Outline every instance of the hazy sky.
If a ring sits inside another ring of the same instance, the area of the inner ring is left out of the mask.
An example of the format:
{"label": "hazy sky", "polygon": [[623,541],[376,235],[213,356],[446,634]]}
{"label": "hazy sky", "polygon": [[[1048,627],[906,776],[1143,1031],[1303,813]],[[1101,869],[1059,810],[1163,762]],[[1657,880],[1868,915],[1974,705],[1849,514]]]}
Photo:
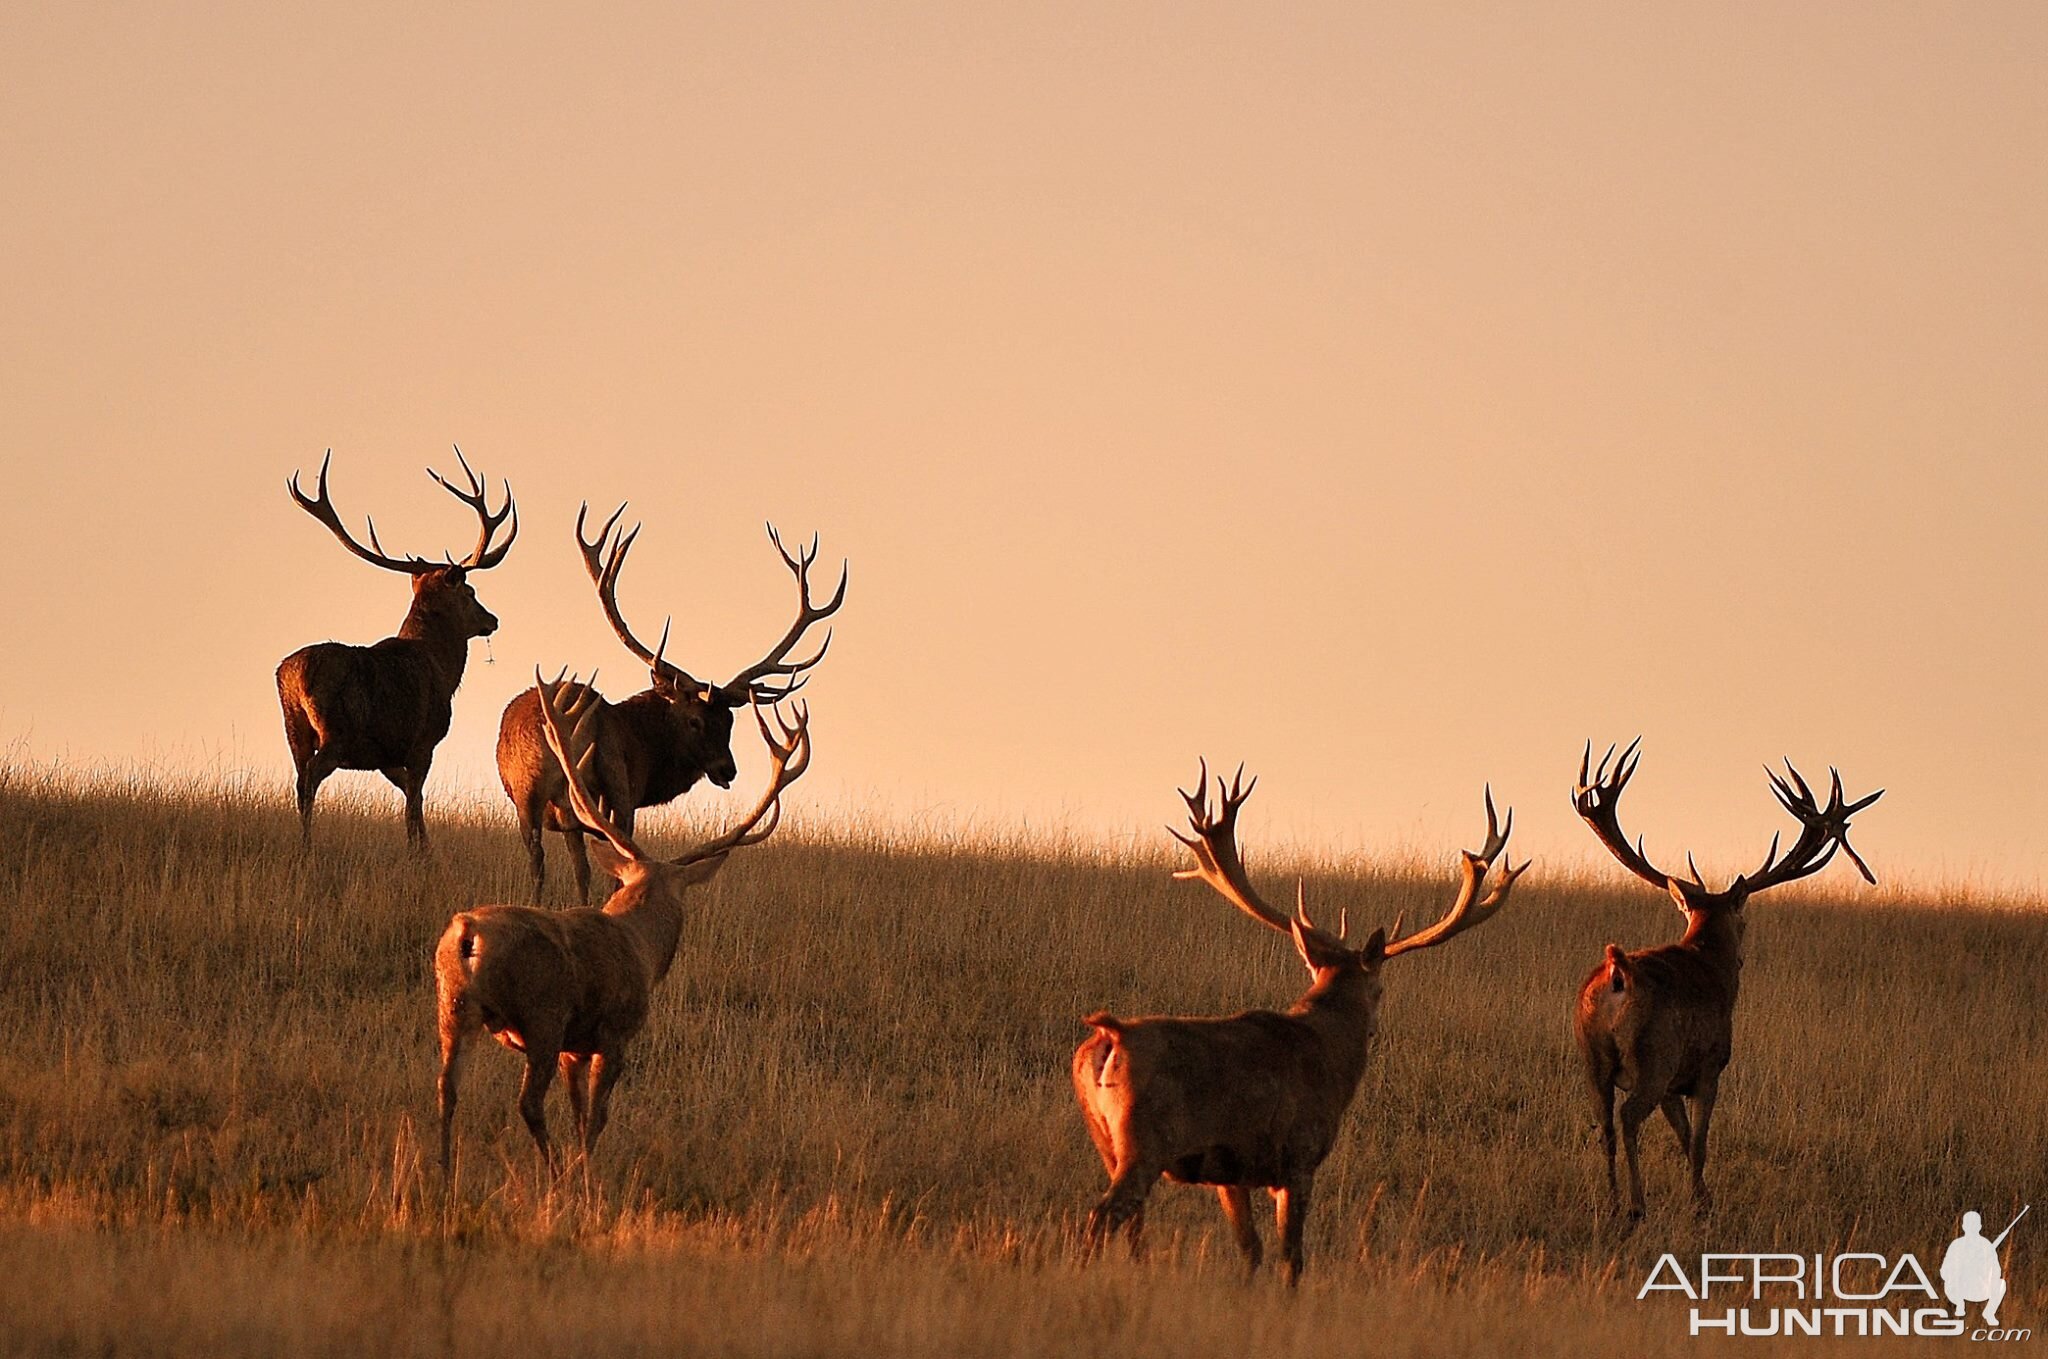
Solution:
{"label": "hazy sky", "polygon": [[405,612],[405,582],[354,561],[284,497],[283,478],[333,447],[336,501],[398,549],[463,551],[475,524],[421,475],[455,444],[517,489],[526,532],[479,592],[504,621],[489,667],[479,645],[428,795],[489,785],[497,714],[539,663],[602,668],[615,695],[645,683],[601,620],[569,540],[576,502],[630,499],[647,524],[621,595],[644,628],[676,615],[674,656],[721,680],[769,646],[792,607],[763,519],[853,559],[851,601],[814,691],[818,762],[804,801],[876,807],[892,818],[1155,832],[1202,751],[1264,773],[1250,835],[1443,852],[1475,837],[1481,782],[1521,808],[1524,847],[1562,863],[1590,852],[1566,800],[1582,739],[1648,738],[1623,817],[1659,857],[1747,868],[1782,823],[1757,766],[1780,754],[1890,795],[1860,820],[1858,842],[1880,872],[2033,886],[2048,876],[2041,671],[2048,469],[2048,10],[2037,5],[1005,6],[72,5],[12,5],[0,23],[0,567],[7,575],[0,737],[43,757],[242,768],[287,777],[271,669],[304,642],[386,636]]}

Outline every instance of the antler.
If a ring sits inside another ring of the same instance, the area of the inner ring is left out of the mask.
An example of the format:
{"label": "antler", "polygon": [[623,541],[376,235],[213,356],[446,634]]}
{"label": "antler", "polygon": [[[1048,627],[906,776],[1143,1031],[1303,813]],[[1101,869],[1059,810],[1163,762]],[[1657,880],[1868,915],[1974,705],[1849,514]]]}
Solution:
{"label": "antler", "polygon": [[596,757],[594,722],[601,705],[593,685],[580,683],[564,669],[553,682],[547,681],[537,667],[536,678],[544,736],[563,772],[572,807],[578,819],[590,830],[605,837],[620,854],[634,861],[645,862],[646,854],[619,829],[587,785]]}
{"label": "antler", "polygon": [[[487,485],[470,468],[458,447],[456,453],[470,484],[466,493],[429,467],[428,475],[477,513],[483,525],[477,546],[459,565],[468,570],[490,569],[502,561],[518,532],[518,520],[508,480],[505,484],[505,506],[493,514],[487,504]],[[329,529],[350,552],[373,565],[418,576],[439,568],[437,564],[415,556],[399,559],[386,553],[379,542],[373,519],[366,517],[370,547],[363,546],[350,535],[330,499],[328,481],[331,448],[323,457],[314,497],[309,498],[301,491],[296,471],[288,481],[288,491],[300,507]],[[503,542],[492,548],[490,539],[509,516],[512,529]]]}
{"label": "antler", "polygon": [[615,540],[613,534],[628,504],[623,502],[603,524],[598,540],[586,540],[583,533],[589,505],[585,502],[580,506],[576,527],[576,537],[588,574],[596,587],[601,608],[622,644],[652,671],[665,672],[680,684],[699,688],[697,680],[663,658],[670,625],[665,622],[659,645],[652,651],[638,640],[625,622],[617,604],[616,588],[625,560],[641,528],[637,523],[630,531],[620,531]]}
{"label": "antler", "polygon": [[401,559],[386,554],[378,541],[373,519],[365,517],[371,546],[366,548],[351,536],[330,499],[328,480],[331,452],[330,448],[324,455],[318,476],[315,497],[309,498],[301,491],[296,470],[288,480],[288,490],[295,503],[327,528],[353,554],[374,565],[385,569],[416,575],[436,569],[433,564],[416,557]]}
{"label": "antler", "polygon": [[[1595,770],[1592,766],[1590,740],[1586,746],[1573,799],[1573,806],[1603,844],[1625,868],[1660,890],[1667,890],[1674,878],[1646,860],[1639,836],[1633,846],[1619,826],[1617,812],[1620,796],[1640,764],[1640,735],[1620,755],[1619,761],[1614,760],[1615,748],[1612,744]],[[1705,889],[1689,856],[1695,886]],[[1614,766],[1610,775],[1610,760]]]}
{"label": "antler", "polygon": [[[468,506],[478,515],[481,527],[478,541],[474,549],[458,564],[468,570],[485,570],[495,567],[504,559],[519,530],[516,508],[508,478],[502,481],[505,497],[505,504],[494,514],[488,507],[488,483],[471,469],[459,447],[454,448],[468,483],[467,491],[458,487],[429,467],[428,475],[451,494]],[[491,538],[510,517],[510,531],[502,542],[493,547]]]}
{"label": "antler", "polygon": [[1221,775],[1216,776],[1217,808],[1212,811],[1207,799],[1208,776],[1205,759],[1201,760],[1195,790],[1176,789],[1188,807],[1191,836],[1168,826],[1169,833],[1192,850],[1197,866],[1173,872],[1176,879],[1202,881],[1247,915],[1278,932],[1292,934],[1299,924],[1307,932],[1339,947],[1348,928],[1348,915],[1340,915],[1340,928],[1334,937],[1314,924],[1306,914],[1305,893],[1298,887],[1295,919],[1268,905],[1248,881],[1235,837],[1236,813],[1256,786],[1256,776],[1247,785],[1241,764],[1227,787]]}
{"label": "antler", "polygon": [[1846,803],[1839,771],[1830,767],[1831,789],[1828,804],[1822,808],[1804,779],[1788,759],[1784,760],[1789,780],[1766,766],[1772,789],[1780,804],[1802,824],[1801,834],[1782,860],[1778,857],[1779,839],[1776,835],[1763,864],[1755,873],[1739,876],[1728,890],[1748,895],[1818,872],[1830,862],[1837,848],[1846,852],[1868,883],[1877,883],[1873,873],[1847,840],[1850,818],[1883,796],[1883,788],[1853,803]]}
{"label": "antler", "polygon": [[[804,660],[790,662],[785,659],[812,626],[833,616],[842,606],[848,581],[848,565],[843,561],[841,579],[832,598],[820,607],[812,604],[809,571],[819,552],[816,534],[808,548],[801,546],[794,557],[785,547],[774,525],[768,524],[768,536],[796,580],[799,594],[799,610],[795,621],[775,647],[760,661],[751,665],[720,686],[730,702],[776,703],[796,692],[807,680],[806,672],[822,660],[831,642],[830,630],[816,652]],[[786,682],[778,685],[760,683],[767,676],[782,676]]]}
{"label": "antler", "polygon": [[759,843],[770,837],[781,821],[781,793],[807,771],[811,756],[807,706],[798,703],[793,723],[784,720],[779,709],[774,710],[781,740],[771,733],[760,704],[754,705],[754,714],[772,759],[769,786],[754,809],[726,833],[669,861],[681,867],[720,856],[731,850]]}
{"label": "antler", "polygon": [[1400,920],[1397,916],[1384,952],[1387,957],[1435,946],[1492,918],[1504,906],[1517,879],[1530,867],[1528,859],[1518,867],[1507,861],[1495,886],[1483,900],[1477,900],[1479,891],[1497,858],[1503,853],[1512,830],[1512,808],[1503,824],[1497,820],[1489,784],[1484,795],[1488,824],[1487,838],[1481,852],[1461,851],[1461,888],[1453,905],[1433,926],[1406,938],[1399,938]]}

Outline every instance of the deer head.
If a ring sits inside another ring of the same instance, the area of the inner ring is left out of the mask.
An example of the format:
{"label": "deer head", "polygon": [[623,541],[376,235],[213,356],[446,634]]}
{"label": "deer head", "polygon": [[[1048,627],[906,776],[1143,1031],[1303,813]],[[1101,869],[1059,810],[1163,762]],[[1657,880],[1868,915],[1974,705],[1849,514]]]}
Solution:
{"label": "deer head", "polygon": [[587,502],[579,508],[576,533],[579,550],[606,617],[622,644],[649,669],[652,690],[671,706],[681,735],[681,753],[719,787],[728,787],[737,773],[730,747],[734,711],[743,706],[777,703],[800,689],[831,644],[830,630],[814,653],[795,662],[787,659],[813,625],[831,618],[843,604],[847,581],[846,565],[833,596],[821,606],[813,603],[809,572],[818,554],[817,540],[791,555],[771,524],[768,536],[797,582],[798,615],[782,639],[763,658],[721,685],[701,681],[665,657],[671,624],[665,621],[658,644],[651,650],[637,638],[622,616],[616,597],[618,579],[641,526],[622,531],[618,524],[627,507],[623,502],[604,523],[596,540],[586,539]]}
{"label": "deer head", "polygon": [[[477,476],[457,446],[456,453],[468,486],[458,487],[430,468],[427,474],[445,490],[471,508],[481,521],[476,547],[459,563],[450,557],[439,564],[416,556],[394,557],[382,550],[372,519],[366,519],[369,547],[359,542],[348,532],[330,497],[328,479],[331,448],[323,457],[314,497],[302,492],[296,471],[288,481],[288,490],[295,503],[327,528],[353,555],[383,569],[408,574],[412,579],[415,616],[461,638],[489,636],[498,628],[498,619],[479,602],[468,574],[494,567],[501,563],[517,535],[519,525],[509,481],[504,482],[504,505],[494,513],[488,506],[487,481]],[[494,535],[509,521],[509,530],[503,540],[493,544]]]}

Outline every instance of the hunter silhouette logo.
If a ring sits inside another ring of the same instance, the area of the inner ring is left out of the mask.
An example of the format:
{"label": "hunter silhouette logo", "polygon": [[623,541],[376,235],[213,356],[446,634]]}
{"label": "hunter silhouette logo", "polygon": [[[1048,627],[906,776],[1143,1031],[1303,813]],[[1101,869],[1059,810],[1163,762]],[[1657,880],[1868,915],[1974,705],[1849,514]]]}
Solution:
{"label": "hunter silhouette logo", "polygon": [[1998,1327],[1997,1310],[2007,1291],[1999,1255],[2000,1247],[2031,1206],[2025,1204],[2019,1213],[1996,1238],[1987,1241],[1981,1234],[1981,1215],[1975,1211],[1966,1211],[1962,1217],[1963,1233],[1950,1244],[1943,1259],[1940,1272],[1944,1294],[1954,1307],[1956,1316],[1962,1317],[1969,1303],[1984,1303],[1982,1318],[1986,1327]]}

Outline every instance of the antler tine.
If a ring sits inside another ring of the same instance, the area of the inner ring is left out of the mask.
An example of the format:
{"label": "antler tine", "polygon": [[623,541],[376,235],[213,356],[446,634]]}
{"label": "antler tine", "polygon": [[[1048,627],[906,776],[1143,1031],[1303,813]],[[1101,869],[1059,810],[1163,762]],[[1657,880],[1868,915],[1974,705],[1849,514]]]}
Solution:
{"label": "antler tine", "polygon": [[1504,906],[1517,879],[1529,868],[1530,860],[1518,866],[1506,862],[1496,884],[1483,900],[1478,898],[1480,889],[1505,848],[1512,826],[1512,809],[1503,825],[1497,831],[1489,785],[1485,799],[1489,823],[1489,835],[1482,852],[1461,851],[1460,888],[1454,903],[1435,924],[1403,940],[1399,934],[1402,916],[1397,917],[1384,952],[1389,957],[1437,945],[1492,918]]}
{"label": "antler tine", "polygon": [[[428,475],[445,490],[469,507],[478,515],[481,527],[477,544],[459,565],[468,570],[487,570],[501,563],[519,532],[516,505],[508,479],[503,480],[505,503],[497,512],[491,512],[488,502],[488,480],[479,476],[468,464],[458,445],[453,447],[468,483],[468,490],[458,487],[431,467],[427,469]],[[512,526],[503,542],[492,547],[492,538],[509,517]]]}
{"label": "antler tine", "polygon": [[760,704],[754,704],[754,715],[772,757],[769,784],[754,809],[725,833],[669,861],[679,866],[696,863],[765,841],[778,829],[782,814],[780,799],[783,792],[808,770],[812,752],[807,705],[796,704],[793,720],[784,720],[779,709],[774,713],[783,738],[779,743],[769,729]]}
{"label": "antler tine", "polygon": [[[619,853],[634,861],[645,861],[646,855],[629,836],[625,835],[606,812],[601,801],[585,784],[583,776],[590,768],[594,754],[593,732],[588,728],[596,710],[593,688],[576,680],[565,668],[550,682],[537,665],[535,675],[544,737],[563,773],[572,808],[578,820],[591,831],[604,837]],[[576,691],[564,704],[563,689],[573,687]],[[565,735],[561,723],[569,720],[571,731]]]}
{"label": "antler tine", "polygon": [[378,567],[413,575],[423,574],[434,569],[432,564],[417,558],[399,559],[386,553],[377,538],[373,519],[366,518],[370,547],[365,547],[349,533],[331,499],[328,479],[332,453],[329,448],[324,454],[317,480],[315,497],[307,497],[299,486],[299,473],[295,470],[287,482],[288,491],[295,503],[325,527],[354,555]]}
{"label": "antler tine", "polygon": [[[773,523],[766,526],[772,544],[795,579],[798,589],[798,612],[793,624],[761,660],[744,669],[719,687],[732,701],[778,701],[794,693],[800,685],[798,679],[822,660],[831,642],[830,630],[818,651],[803,660],[791,661],[787,658],[811,627],[835,615],[843,605],[850,574],[850,564],[843,562],[841,578],[831,598],[821,606],[813,602],[809,573],[818,553],[817,534],[807,549],[801,543],[794,555],[787,549]],[[759,683],[769,676],[781,676],[793,682],[778,686]]]}

